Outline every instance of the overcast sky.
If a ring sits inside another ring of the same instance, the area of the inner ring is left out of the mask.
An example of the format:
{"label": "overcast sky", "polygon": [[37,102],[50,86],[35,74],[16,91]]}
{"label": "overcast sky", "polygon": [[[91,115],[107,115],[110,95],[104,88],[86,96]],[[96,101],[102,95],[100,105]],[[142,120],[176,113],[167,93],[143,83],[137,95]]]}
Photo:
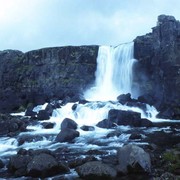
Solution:
{"label": "overcast sky", "polygon": [[9,49],[17,49],[25,52],[31,50],[46,47],[74,45],[90,45],[94,44],[101,45],[117,45],[124,42],[129,42],[136,38],[136,36],[145,34],[151,32],[151,28],[155,26],[157,21],[157,16],[161,14],[166,14],[175,16],[176,19],[180,20],[180,0],[0,0],[0,50]]}

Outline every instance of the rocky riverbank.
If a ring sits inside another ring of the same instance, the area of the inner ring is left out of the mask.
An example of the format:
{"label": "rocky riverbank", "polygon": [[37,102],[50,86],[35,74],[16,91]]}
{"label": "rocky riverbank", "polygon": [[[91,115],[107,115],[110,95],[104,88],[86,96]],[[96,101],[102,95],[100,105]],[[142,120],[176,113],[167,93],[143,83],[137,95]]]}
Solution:
{"label": "rocky riverbank", "polygon": [[[8,149],[3,156],[1,151],[0,170],[0,177],[6,179],[16,179],[14,178],[27,179],[46,178],[50,177],[54,180],[59,179],[130,179],[177,179],[180,175],[180,148],[179,143],[180,127],[180,123],[170,121],[139,124],[140,118],[132,118],[138,116],[136,112],[128,112],[125,114],[120,110],[109,110],[109,122],[117,124],[113,127],[108,127],[102,135],[98,137],[98,134],[94,136],[100,129],[97,130],[95,126],[88,126],[86,125],[79,127],[75,121],[66,117],[59,126],[59,134],[54,134],[46,132],[38,134],[32,132],[34,131],[27,127],[32,126],[36,127],[41,125],[42,130],[54,129],[54,125],[46,120],[39,120],[33,113],[31,117],[5,115],[1,114],[0,121],[2,130],[1,139],[5,137],[7,142],[10,138],[18,141],[15,149]],[[130,117],[131,121],[127,122],[125,126],[117,123],[121,123],[120,118]],[[50,144],[43,146],[44,139],[50,140]],[[83,133],[90,133],[90,135],[84,137]],[[82,104],[76,104],[77,109]],[[47,109],[42,111],[45,115]],[[36,141],[37,145],[32,146]],[[114,122],[115,118],[119,121]],[[81,140],[85,137],[84,141]],[[31,146],[36,149],[30,148]],[[86,106],[88,102],[84,104]],[[74,109],[72,104],[73,112]],[[13,154],[8,154],[8,152]]]}

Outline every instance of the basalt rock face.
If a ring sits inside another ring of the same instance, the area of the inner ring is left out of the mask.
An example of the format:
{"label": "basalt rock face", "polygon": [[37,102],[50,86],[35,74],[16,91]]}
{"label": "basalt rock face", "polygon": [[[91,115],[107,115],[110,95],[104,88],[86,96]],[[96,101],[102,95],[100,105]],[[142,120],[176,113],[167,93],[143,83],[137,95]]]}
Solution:
{"label": "basalt rock face", "polygon": [[62,99],[66,96],[72,97],[82,92],[82,90],[86,88],[87,85],[93,82],[96,68],[96,59],[98,51],[98,46],[79,46],[75,47],[71,46],[65,47],[47,48],[36,50],[25,53],[18,51],[10,50],[0,51],[0,111],[5,112],[9,111],[10,112],[17,110],[21,105],[26,105],[29,103],[41,104],[50,99],[55,98]]}
{"label": "basalt rock face", "polygon": [[155,105],[162,113],[162,118],[164,112],[170,112],[170,118],[167,113],[164,113],[164,115],[166,114],[168,118],[180,119],[180,110],[179,106],[180,102],[180,44],[180,22],[176,20],[173,16],[160,15],[158,18],[157,26],[152,29],[152,33],[137,37],[134,41],[134,57],[138,60],[134,67],[134,83],[137,84],[136,88],[138,87],[140,94],[146,94],[154,99],[153,105]]}

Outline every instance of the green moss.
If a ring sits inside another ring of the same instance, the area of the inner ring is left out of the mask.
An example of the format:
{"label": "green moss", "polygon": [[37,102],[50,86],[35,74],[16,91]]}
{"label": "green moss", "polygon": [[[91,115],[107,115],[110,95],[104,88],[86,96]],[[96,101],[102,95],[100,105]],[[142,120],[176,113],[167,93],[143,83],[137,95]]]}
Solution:
{"label": "green moss", "polygon": [[166,164],[167,170],[170,172],[175,173],[177,169],[180,169],[180,153],[178,149],[176,150],[172,150],[164,153],[163,155],[163,159]]}
{"label": "green moss", "polygon": [[23,112],[27,109],[23,106],[20,106],[18,110],[16,111],[19,112]]}

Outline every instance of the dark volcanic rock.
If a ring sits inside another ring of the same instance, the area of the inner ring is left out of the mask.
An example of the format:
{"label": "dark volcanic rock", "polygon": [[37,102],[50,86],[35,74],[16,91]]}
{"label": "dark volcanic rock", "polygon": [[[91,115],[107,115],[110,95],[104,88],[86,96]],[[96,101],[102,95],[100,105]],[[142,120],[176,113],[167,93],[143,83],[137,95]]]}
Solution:
{"label": "dark volcanic rock", "polygon": [[42,178],[58,174],[65,173],[69,172],[69,168],[65,165],[60,162],[58,162],[54,156],[53,156],[51,151],[45,149],[39,150],[35,150],[37,151],[30,149],[31,150],[20,149],[17,155],[12,156],[9,161],[8,166],[7,165],[9,171],[12,175],[16,177],[27,176]]}
{"label": "dark volcanic rock", "polygon": [[[152,33],[147,34],[143,36],[138,36],[134,41],[134,56],[138,61],[134,67],[134,84],[138,84],[137,90],[138,89],[142,95],[147,94],[138,99],[139,101],[154,105],[159,111],[163,111],[162,117],[166,117],[167,115],[172,119],[180,119],[180,110],[179,106],[180,102],[180,78],[179,74],[180,70],[180,22],[176,20],[173,16],[160,15],[158,18],[157,26],[152,29]],[[167,113],[169,107],[171,107],[171,111],[174,113]]]}
{"label": "dark volcanic rock", "polygon": [[95,179],[104,179],[102,180],[112,179],[116,177],[117,173],[115,169],[108,165],[98,161],[91,161],[93,162],[88,162],[76,168],[76,170],[79,176],[84,179],[94,180]]}
{"label": "dark volcanic rock", "polygon": [[96,59],[98,51],[98,46],[80,46],[78,47],[68,46],[66,47],[62,47],[46,48],[32,51],[25,53],[19,51],[9,50],[4,51],[0,51],[0,85],[1,83],[0,92],[0,112],[8,112],[17,111],[21,105],[25,106],[29,103],[33,103],[35,105],[39,104],[43,104],[48,101],[52,98],[57,99],[63,99],[68,96],[74,101],[76,95],[81,93],[84,88],[89,84],[93,82],[94,78],[94,73],[96,69]]}
{"label": "dark volcanic rock", "polygon": [[115,126],[115,124],[107,119],[105,119],[101,121],[96,124],[97,127],[104,128],[111,128]]}
{"label": "dark volcanic rock", "polygon": [[77,129],[77,125],[78,125],[74,120],[67,118],[66,118],[62,121],[61,126],[61,130],[68,129],[66,128],[71,129],[75,129],[73,130]]}
{"label": "dark volcanic rock", "polygon": [[131,94],[129,93],[127,94],[122,94],[117,97],[117,99],[120,103],[124,105],[125,104],[128,102],[132,101],[131,96]]}
{"label": "dark volcanic rock", "polygon": [[84,126],[79,127],[84,131],[94,131],[96,129],[92,126],[82,125]]}
{"label": "dark volcanic rock", "polygon": [[70,142],[76,138],[77,137],[79,137],[79,132],[73,129],[67,129],[69,128],[65,129],[64,129],[60,131],[60,132],[57,136],[55,140],[55,141],[60,142]]}
{"label": "dark volcanic rock", "polygon": [[153,123],[147,119],[145,119],[141,118],[141,114],[137,112],[129,111],[125,111],[121,110],[111,109],[108,114],[108,119],[105,119],[97,123],[99,124],[95,125],[101,128],[110,128],[114,127],[118,125],[132,126],[137,127],[152,127],[153,125]]}
{"label": "dark volcanic rock", "polygon": [[54,123],[46,122],[45,122],[41,124],[43,127],[43,128],[47,129],[51,129],[56,125]]}
{"label": "dark volcanic rock", "polygon": [[21,176],[27,175],[27,171],[26,170],[27,164],[31,161],[32,157],[28,155],[14,155],[16,156],[12,156],[10,159],[8,166],[9,171],[14,174],[14,175],[18,177]]}
{"label": "dark volcanic rock", "polygon": [[28,163],[27,168],[27,174],[32,177],[42,177],[42,178],[58,174],[59,173],[65,173],[69,171],[69,170],[65,165],[61,164],[58,163],[54,157],[48,154],[43,153],[35,156],[34,156],[32,160]]}
{"label": "dark volcanic rock", "polygon": [[37,115],[37,119],[40,120],[46,120],[50,119],[49,113],[45,110],[40,110]]}
{"label": "dark volcanic rock", "polygon": [[145,152],[142,148],[138,147],[139,146],[128,144],[130,145],[126,145],[123,147],[118,149],[117,155],[118,157],[119,165],[117,166],[118,172],[123,174],[132,173],[150,173],[151,171],[151,162],[149,154]]}
{"label": "dark volcanic rock", "polygon": [[132,133],[129,138],[129,139],[133,139],[131,140],[136,139],[141,139],[142,137],[142,135],[137,133]]}
{"label": "dark volcanic rock", "polygon": [[121,110],[111,109],[108,114],[108,120],[118,125],[128,125],[137,127],[141,126],[141,117],[140,113],[135,112],[131,111],[125,111]]}
{"label": "dark volcanic rock", "polygon": [[0,158],[0,169],[4,167],[4,164],[2,160]]}
{"label": "dark volcanic rock", "polygon": [[21,117],[16,116],[12,116],[8,115],[0,114],[0,135],[5,135],[12,136],[23,131],[26,131],[27,122],[29,122],[25,119],[20,119]]}

